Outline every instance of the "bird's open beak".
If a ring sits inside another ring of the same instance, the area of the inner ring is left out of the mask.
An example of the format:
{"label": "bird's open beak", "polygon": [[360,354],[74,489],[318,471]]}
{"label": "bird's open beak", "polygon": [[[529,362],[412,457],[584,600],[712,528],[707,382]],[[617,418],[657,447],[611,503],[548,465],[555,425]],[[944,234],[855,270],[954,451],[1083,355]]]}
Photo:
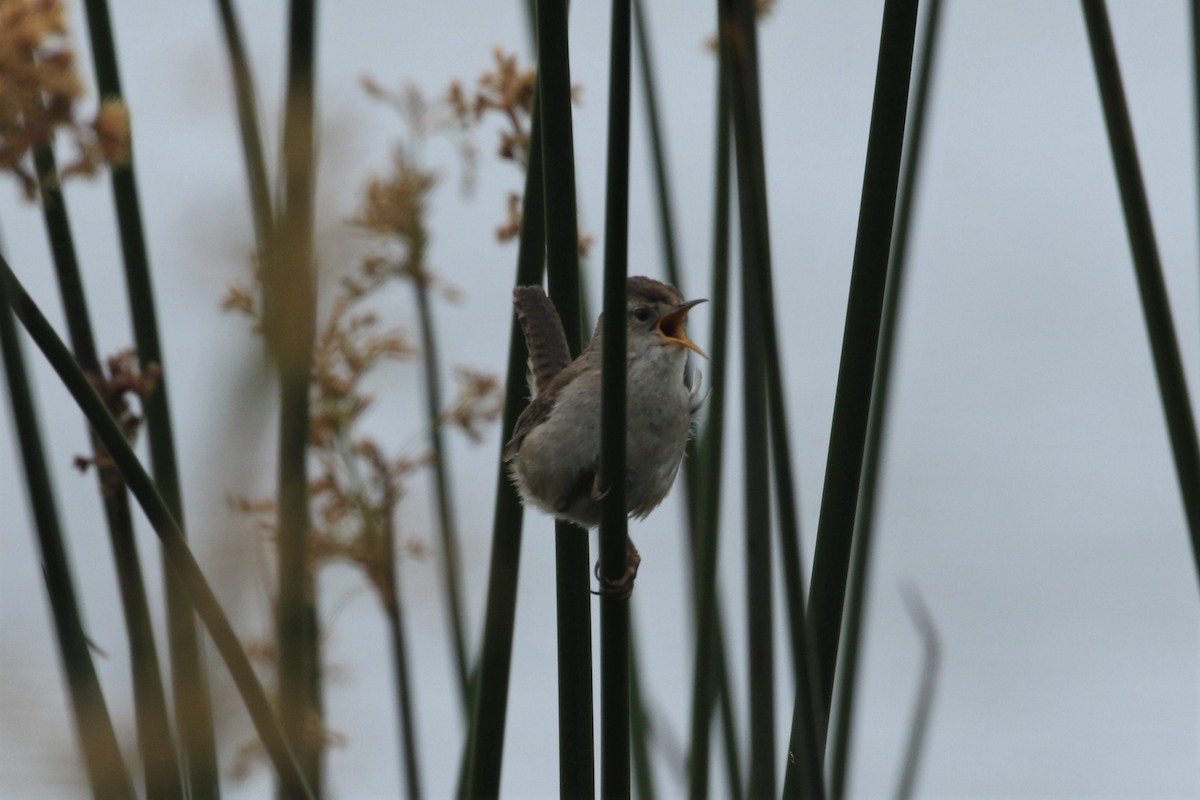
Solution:
{"label": "bird's open beak", "polygon": [[684,322],[687,315],[691,308],[706,301],[705,299],[697,299],[680,304],[675,310],[664,316],[658,325],[658,329],[668,340],[692,350],[707,359],[707,354],[696,344],[688,338],[685,331]]}

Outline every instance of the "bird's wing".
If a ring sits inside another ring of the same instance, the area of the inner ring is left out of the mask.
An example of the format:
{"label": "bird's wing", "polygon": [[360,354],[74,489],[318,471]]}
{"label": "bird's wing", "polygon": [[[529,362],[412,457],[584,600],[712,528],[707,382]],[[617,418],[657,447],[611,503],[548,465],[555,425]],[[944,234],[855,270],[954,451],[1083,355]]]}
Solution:
{"label": "bird's wing", "polygon": [[549,382],[572,362],[559,314],[540,286],[518,286],[514,291],[514,306],[524,334],[536,388],[540,394]]}
{"label": "bird's wing", "polygon": [[530,403],[518,418],[513,433],[502,454],[502,459],[509,462],[519,451],[522,441],[531,430],[550,416],[564,387],[580,375],[583,367],[582,362],[576,360],[560,371],[544,385],[540,386],[538,395]]}
{"label": "bird's wing", "polygon": [[548,417],[553,409],[555,397],[543,394],[531,402],[518,418],[512,436],[502,452],[502,460],[506,462],[511,460],[519,451],[521,443],[530,430]]}

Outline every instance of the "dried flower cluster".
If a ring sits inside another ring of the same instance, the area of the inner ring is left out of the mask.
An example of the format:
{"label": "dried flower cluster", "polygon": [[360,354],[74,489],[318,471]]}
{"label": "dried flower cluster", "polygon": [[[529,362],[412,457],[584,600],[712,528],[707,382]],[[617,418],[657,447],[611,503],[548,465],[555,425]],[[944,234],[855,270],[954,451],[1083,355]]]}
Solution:
{"label": "dried flower cluster", "polygon": [[[139,406],[144,406],[145,400],[156,390],[161,374],[161,368],[156,364],[149,364],[144,371],[138,369],[135,349],[125,349],[107,359],[107,375],[91,376],[93,386],[118,424],[126,439],[133,443],[143,420],[142,414],[130,404],[131,397],[137,397]],[[124,486],[123,479],[113,466],[111,458],[99,442],[95,440],[96,452],[94,457],[76,456],[73,463],[82,472],[93,466],[104,471],[103,491],[107,494],[121,490]]]}
{"label": "dried flower cluster", "polygon": [[[394,269],[405,276],[421,280],[429,280],[423,268],[428,240],[425,224],[429,195],[439,180],[435,172],[419,168],[403,147],[396,147],[393,157],[393,169],[389,175],[372,177],[368,183],[362,208],[350,222],[355,225],[390,240],[398,246],[401,256],[394,262]],[[389,263],[376,258],[372,271],[378,275],[385,275]]]}
{"label": "dried flower cluster", "polygon": [[[500,158],[515,163],[524,170],[528,168],[533,104],[536,91],[536,68],[519,66],[517,56],[498,47],[493,50],[494,67],[480,76],[473,91],[468,92],[460,81],[453,81],[444,98],[465,129],[476,127],[489,115],[499,115],[503,121],[497,153]],[[510,192],[506,195],[505,219],[496,229],[497,239],[503,243],[519,236],[522,217],[522,199],[520,193]],[[586,256],[595,239],[581,231],[579,246],[581,256]],[[579,104],[582,94],[582,88],[575,84],[572,88],[572,102]]]}
{"label": "dried flower cluster", "polygon": [[[314,343],[310,390],[309,568],[315,570],[335,560],[358,565],[390,615],[399,612],[394,570],[398,553],[419,557],[425,550],[420,538],[398,535],[397,512],[410,476],[431,464],[432,453],[405,451],[397,457],[363,430],[362,419],[375,400],[367,384],[383,363],[411,360],[417,351],[400,329],[385,327],[374,307],[381,293],[398,281],[410,281],[420,294],[436,288],[443,297],[456,296],[430,269],[428,216],[440,173],[422,164],[421,145],[433,134],[462,132],[459,119],[444,103],[431,104],[411,85],[398,92],[388,92],[372,81],[365,80],[367,94],[397,109],[407,124],[408,136],[395,147],[390,172],[369,179],[360,208],[348,222],[369,235],[377,248],[341,281]],[[458,373],[460,390],[453,406],[438,417],[437,425],[460,427],[472,440],[480,440],[484,426],[497,418],[503,409],[498,378],[462,368]],[[244,313],[262,330],[261,290],[233,286],[222,301],[223,308]],[[259,521],[265,540],[275,537],[275,501],[234,498],[235,507]],[[278,656],[273,646],[256,649],[260,658],[270,661]],[[239,764],[254,758],[258,751],[250,747],[239,758]],[[315,732],[327,743],[337,743],[333,734],[327,730]]]}
{"label": "dried flower cluster", "polygon": [[527,165],[529,156],[530,122],[536,86],[536,71],[533,67],[519,68],[515,54],[506,54],[502,48],[496,47],[493,52],[495,66],[493,70],[485,73],[478,79],[474,93],[468,95],[460,81],[453,81],[446,94],[446,101],[465,127],[477,125],[488,112],[497,112],[505,118],[508,126],[502,131],[498,153],[502,159],[514,161],[523,166]]}
{"label": "dried flower cluster", "polygon": [[119,163],[128,159],[130,135],[128,110],[121,101],[112,100],[102,103],[94,120],[87,122],[78,120],[76,106],[84,94],[83,84],[76,70],[74,54],[68,46],[65,10],[61,0],[3,0],[0,4],[0,169],[16,176],[29,198],[35,196],[37,183],[28,166],[29,159],[35,150],[51,144],[57,131],[67,132],[74,140],[78,150],[76,157],[61,170],[61,175],[94,174],[104,163]]}
{"label": "dried flower cluster", "polygon": [[[401,478],[421,466],[421,459],[386,459],[376,441],[358,433],[358,424],[375,399],[366,386],[369,376],[384,362],[410,359],[416,351],[399,329],[382,329],[378,315],[367,307],[367,302],[393,274],[382,272],[377,261],[365,262],[358,274],[343,279],[340,292],[314,343],[310,400],[310,448],[316,469],[308,485],[312,512],[310,566],[314,569],[334,559],[348,559],[363,566],[368,575],[378,570],[381,532],[390,528],[395,509],[402,495]],[[275,535],[275,501],[235,497],[234,507],[259,520],[260,528],[269,535]],[[231,288],[222,304],[226,309],[241,311],[259,323],[258,305],[249,289]]]}
{"label": "dried flower cluster", "polygon": [[478,443],[482,441],[484,424],[497,420],[503,412],[502,386],[496,375],[460,367],[455,370],[459,386],[458,393],[454,405],[440,416],[441,424],[458,426],[472,441]]}
{"label": "dried flower cluster", "polygon": [[[390,459],[379,442],[359,432],[361,418],[375,400],[365,384],[382,362],[410,360],[417,350],[399,329],[384,329],[370,301],[392,281],[405,279],[440,288],[444,295],[454,296],[430,271],[427,258],[430,236],[427,225],[431,194],[438,184],[438,173],[419,164],[419,145],[430,134],[442,131],[454,115],[440,114],[412,86],[392,94],[371,81],[363,81],[370,95],[396,108],[408,124],[409,137],[395,148],[391,172],[368,180],[361,208],[349,222],[376,237],[383,249],[363,259],[357,270],[341,279],[337,295],[314,343],[310,405],[310,446],[315,468],[310,484],[312,568],[337,558],[358,564],[378,589],[386,574],[382,563],[396,547],[392,525],[407,476],[429,464],[429,454]],[[499,417],[502,407],[498,378],[462,368],[458,372],[460,391],[453,406],[441,415],[440,424],[457,426],[474,440],[480,439],[483,426]],[[228,290],[221,307],[246,314],[261,328],[261,306],[257,290],[236,285]],[[266,533],[274,534],[274,502],[234,498],[238,509],[259,519]],[[411,553],[419,552],[420,546],[407,541],[401,545]]]}

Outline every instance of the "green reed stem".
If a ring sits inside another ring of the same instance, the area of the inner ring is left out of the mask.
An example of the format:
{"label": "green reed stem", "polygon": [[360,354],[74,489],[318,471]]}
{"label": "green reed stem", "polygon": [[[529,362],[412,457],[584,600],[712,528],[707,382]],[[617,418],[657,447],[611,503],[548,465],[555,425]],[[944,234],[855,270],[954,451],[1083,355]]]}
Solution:
{"label": "green reed stem", "polygon": [[[1191,43],[1193,95],[1194,130],[1193,134],[1195,138],[1197,165],[1200,170],[1200,0],[1189,0],[1189,8]],[[1200,175],[1198,175],[1197,188],[1200,189]]]}
{"label": "green reed stem", "polygon": [[[139,747],[148,792],[163,798],[182,798],[179,756],[174,743],[140,561],[134,541],[133,523],[127,495],[119,474],[103,458],[103,447],[91,436],[98,485],[105,511],[128,638]],[[82,370],[96,381],[105,379],[94,340],[71,230],[52,147],[44,145],[34,154],[43,214],[59,284],[72,348]]]}
{"label": "green reed stem", "polygon": [[[387,619],[393,659],[393,668],[397,699],[397,716],[400,728],[399,735],[405,780],[406,796],[410,800],[419,800],[422,796],[415,715],[410,676],[407,640],[399,588],[394,520],[389,515],[381,522],[383,543],[381,564],[382,576],[382,598]],[[398,495],[392,503],[385,504],[385,508],[392,508],[398,500]]]}
{"label": "green reed stem", "polygon": [[108,410],[72,356],[14,274],[5,259],[0,255],[0,276],[7,302],[84,414],[159,537],[169,565],[186,591],[189,601],[206,627],[227,667],[267,752],[286,790],[294,797],[313,797],[298,769],[267,697],[231,625],[187,545],[181,529]]}
{"label": "green reed stem", "polygon": [[645,17],[642,0],[633,0],[632,7],[642,94],[644,99],[654,178],[654,185],[665,271],[668,281],[682,292],[682,276],[679,266],[673,220],[673,215],[659,107],[658,94],[651,51],[650,34]]}
{"label": "green reed stem", "polygon": [[[546,251],[549,294],[560,315],[572,357],[579,354],[584,330],[580,310],[580,277],[566,0],[538,0],[539,93],[542,104]],[[589,552],[587,534],[571,524],[556,520],[556,586],[558,614],[559,739],[560,795],[578,798],[594,796],[594,759]]]}
{"label": "green reed stem", "polygon": [[[731,174],[732,170],[727,48],[721,47],[718,54],[717,87],[715,190],[713,237],[713,263],[709,379],[706,426],[697,448],[697,488],[693,498],[697,506],[693,588],[695,597],[696,650],[692,688],[691,735],[689,767],[689,797],[700,799],[708,796],[710,736],[714,700],[719,696],[728,705],[728,690],[716,575],[725,407],[728,326]],[[736,738],[726,737],[726,745],[736,745]],[[736,748],[726,755],[737,762]],[[741,790],[740,775],[731,784]],[[733,721],[726,719],[727,728]]]}
{"label": "green reed stem", "polygon": [[439,371],[439,352],[429,295],[429,283],[420,274],[412,279],[417,304],[422,343],[423,365],[425,380],[427,421],[430,433],[433,456],[434,488],[439,531],[442,547],[446,602],[451,624],[451,640],[458,676],[464,715],[469,716],[470,695],[468,658],[466,652],[459,549],[457,529],[451,497],[450,473],[441,420],[442,403]]}
{"label": "green reed stem", "polygon": [[252,211],[257,249],[260,259],[265,262],[273,225],[273,215],[265,153],[259,125],[258,109],[252,73],[232,0],[216,0],[221,28],[231,69],[243,156],[246,168],[248,188]]}
{"label": "green reed stem", "polygon": [[128,769],[124,762],[92,660],[82,621],[41,438],[39,422],[21,347],[6,291],[7,281],[0,282],[0,346],[31,511],[34,521],[43,577],[55,627],[59,655],[65,675],[75,727],[93,797],[106,800],[132,800],[135,796]]}
{"label": "green reed stem", "polygon": [[749,797],[774,796],[776,764],[775,741],[772,584],[768,411],[765,377],[765,304],[771,301],[763,277],[769,273],[770,251],[764,190],[760,195],[759,182],[764,179],[761,126],[759,121],[756,28],[754,4],[737,0],[718,0],[721,46],[728,48],[734,136],[737,169],[742,255],[742,329],[743,335],[745,540],[747,588],[750,731]]}
{"label": "green reed stem", "polygon": [[[156,390],[143,402],[151,467],[155,482],[173,517],[183,523],[182,498],[168,392],[170,369],[164,362],[134,166],[134,149],[131,141],[127,163],[112,168],[112,188],[123,257],[131,318],[139,363],[143,371],[153,364],[162,369]],[[167,614],[167,630],[173,676],[173,692],[179,734],[190,791],[194,800],[206,800],[219,797],[219,778],[209,688],[195,625],[185,594],[169,569],[163,568]],[[85,7],[93,60],[101,99],[123,99],[113,31],[106,0],[86,0]]]}
{"label": "green reed stem", "polygon": [[924,654],[917,695],[895,796],[899,800],[908,800],[913,796],[918,769],[921,764],[941,662],[941,647],[939,634],[931,616],[915,587],[910,587],[902,593],[906,606],[921,639]]}
{"label": "green reed stem", "polygon": [[[626,492],[627,366],[626,328],[631,68],[631,0],[612,0],[605,229],[601,398],[601,450],[599,474],[604,493],[600,532],[600,577],[602,584],[614,584],[627,574],[629,547]],[[630,598],[608,593],[600,598],[601,684],[601,796],[607,799],[631,797],[630,718]]]}
{"label": "green reed stem", "polygon": [[1200,447],[1197,443],[1197,434],[1145,190],[1106,8],[1102,0],[1084,0],[1083,7],[1122,203],[1138,285],[1152,351],[1197,571],[1200,576]]}
{"label": "green reed stem", "polygon": [[[523,516],[521,501],[508,476],[506,465],[500,462],[497,478],[492,547],[482,643],[480,650],[465,764],[467,772],[460,797],[487,798],[499,796],[515,614]],[[515,286],[536,285],[542,282],[545,263],[545,226],[540,92],[537,92],[531,118],[529,161],[526,173]],[[510,439],[518,418],[527,404],[526,389],[527,351],[523,333],[514,313],[511,323],[505,402],[501,428],[501,448]]]}
{"label": "green reed stem", "polygon": [[[916,28],[917,0],[887,0],[884,6],[879,53],[855,249],[817,537],[808,614],[818,666],[816,679],[820,688],[817,711],[827,720],[832,696],[866,437],[893,223]],[[822,747],[825,738],[822,730],[817,744]]]}
{"label": "green reed stem", "polygon": [[633,632],[635,628],[631,618],[631,626],[630,693],[630,739],[634,789],[639,800],[654,800],[657,796],[649,747],[653,731],[641,679],[638,640]]}
{"label": "green reed stem", "polygon": [[864,612],[869,584],[869,572],[879,480],[882,470],[893,362],[900,323],[900,307],[906,278],[908,247],[914,203],[918,184],[930,87],[934,68],[942,0],[930,0],[913,96],[910,128],[898,198],[893,246],[884,297],[874,389],[871,397],[858,513],[856,518],[850,568],[842,664],[838,684],[837,718],[831,756],[831,797],[844,798],[856,696],[858,664],[864,627]]}

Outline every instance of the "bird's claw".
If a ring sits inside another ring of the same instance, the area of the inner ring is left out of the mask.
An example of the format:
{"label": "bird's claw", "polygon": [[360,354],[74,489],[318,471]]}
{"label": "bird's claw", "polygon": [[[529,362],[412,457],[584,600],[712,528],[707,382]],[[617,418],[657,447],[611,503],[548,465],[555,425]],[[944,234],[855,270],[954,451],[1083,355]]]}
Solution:
{"label": "bird's claw", "polygon": [[599,585],[598,589],[590,591],[593,595],[605,597],[614,597],[618,599],[627,599],[631,597],[641,561],[641,557],[633,543],[629,540],[626,570],[620,578],[613,580],[603,578],[600,573],[600,560],[596,561],[593,572]]}

